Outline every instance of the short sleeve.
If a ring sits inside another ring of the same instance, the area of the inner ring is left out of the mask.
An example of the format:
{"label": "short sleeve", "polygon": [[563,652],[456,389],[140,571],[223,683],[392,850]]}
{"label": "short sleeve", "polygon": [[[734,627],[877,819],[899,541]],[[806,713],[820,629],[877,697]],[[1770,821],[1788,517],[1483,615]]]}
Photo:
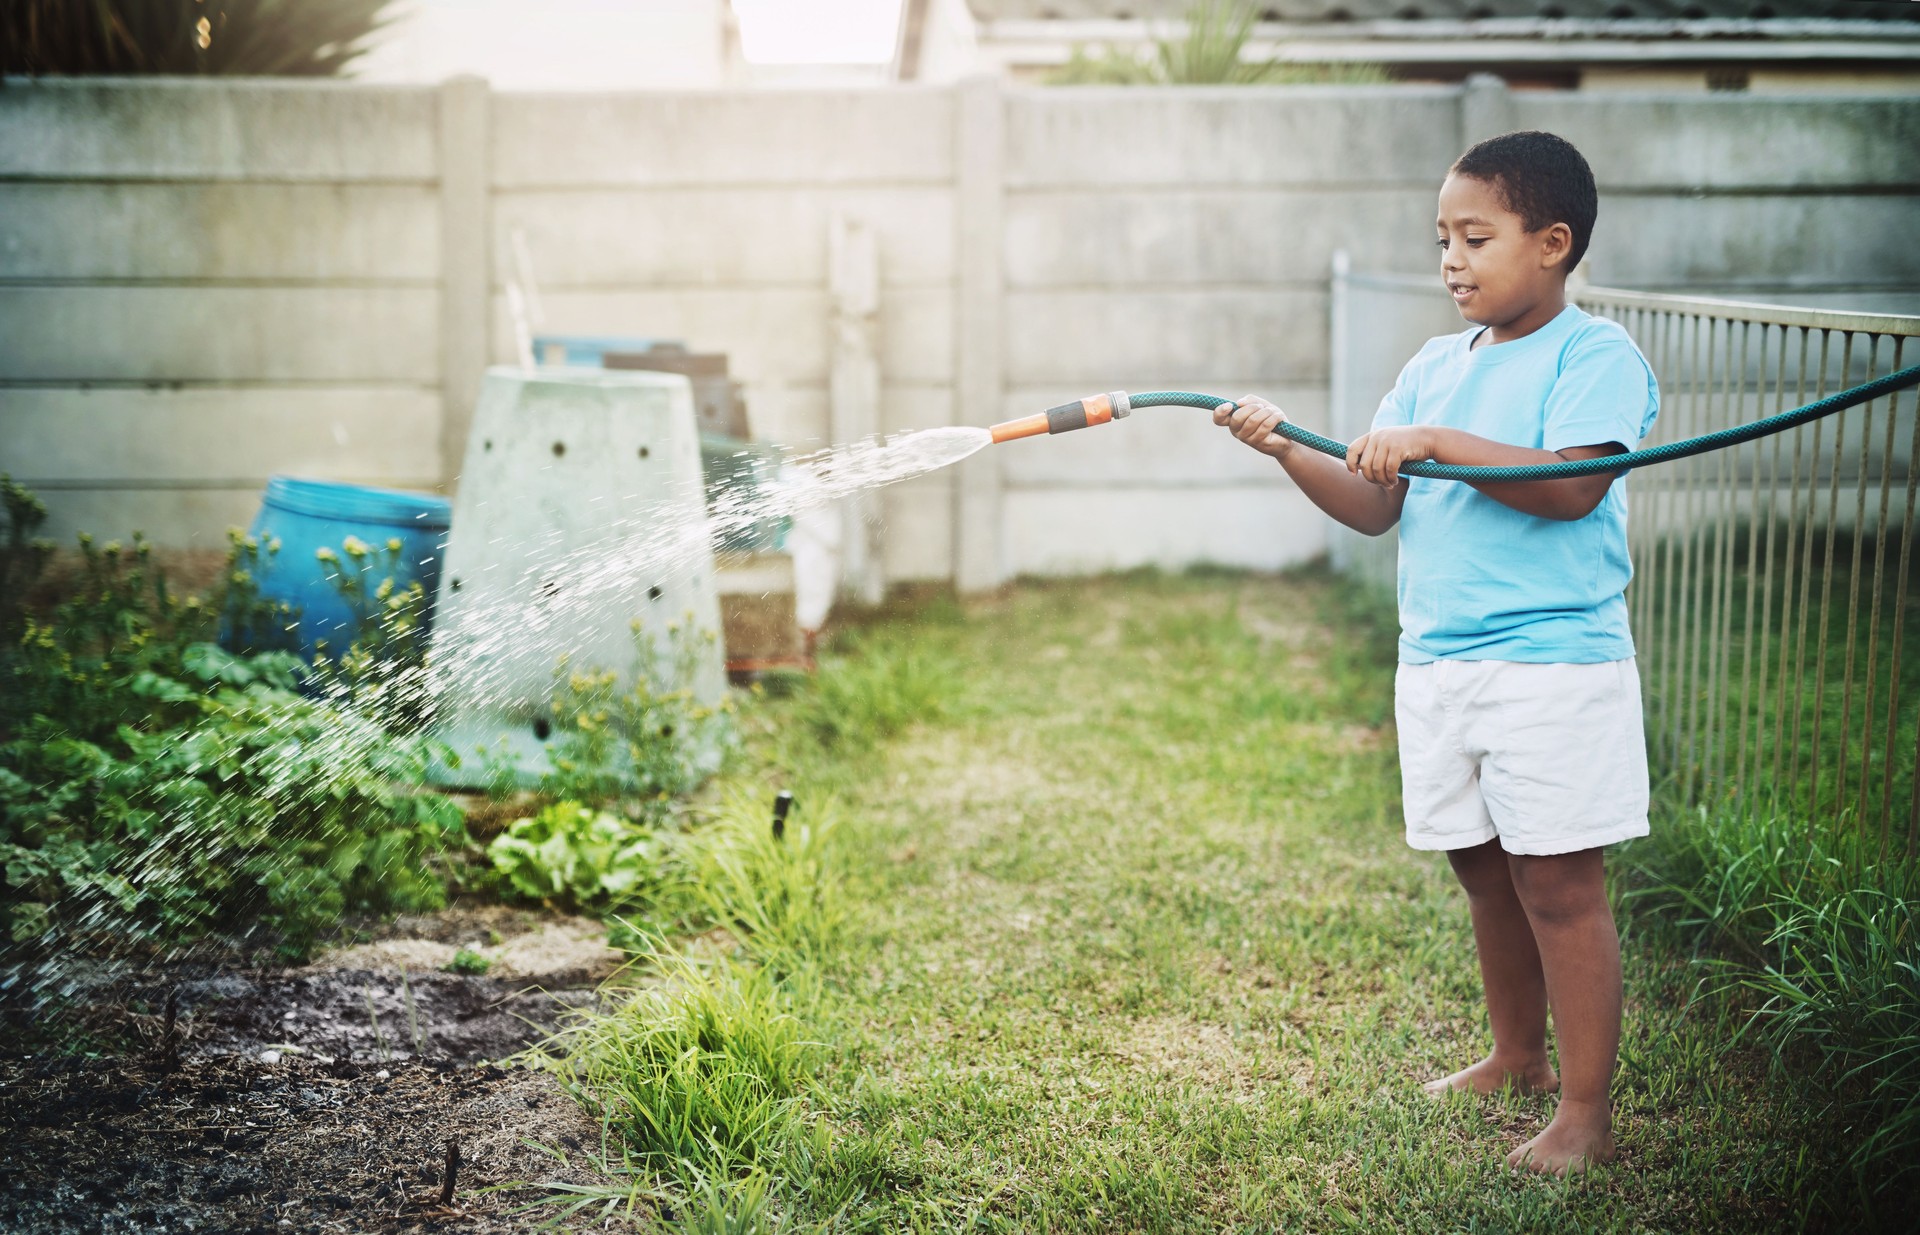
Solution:
{"label": "short sleeve", "polygon": [[1624,332],[1583,342],[1572,349],[1546,400],[1542,447],[1550,451],[1616,442],[1632,451],[1651,429],[1658,412],[1659,388],[1647,362]]}
{"label": "short sleeve", "polygon": [[1382,400],[1368,430],[1413,424],[1421,373],[1438,347],[1443,347],[1447,340],[1443,337],[1431,340],[1403,366],[1393,388]]}

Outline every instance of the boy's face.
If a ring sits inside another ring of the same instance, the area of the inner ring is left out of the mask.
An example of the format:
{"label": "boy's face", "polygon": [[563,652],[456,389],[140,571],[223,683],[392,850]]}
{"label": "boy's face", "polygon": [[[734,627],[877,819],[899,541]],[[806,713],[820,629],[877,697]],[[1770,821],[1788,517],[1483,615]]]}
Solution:
{"label": "boy's face", "polygon": [[1570,251],[1571,231],[1565,223],[1555,223],[1534,233],[1526,231],[1522,218],[1505,207],[1496,186],[1478,178],[1449,174],[1440,191],[1437,229],[1444,281],[1462,315],[1473,324],[1509,325],[1564,292],[1564,262]]}

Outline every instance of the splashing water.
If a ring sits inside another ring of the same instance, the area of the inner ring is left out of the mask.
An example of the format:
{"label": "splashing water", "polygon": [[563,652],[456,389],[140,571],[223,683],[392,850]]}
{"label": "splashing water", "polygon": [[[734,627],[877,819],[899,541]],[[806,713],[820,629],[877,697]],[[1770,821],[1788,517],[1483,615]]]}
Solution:
{"label": "splashing water", "polygon": [[[393,736],[359,711],[370,698],[382,711],[407,702],[484,710],[505,700],[515,665],[536,659],[548,671],[574,649],[566,645],[577,632],[600,625],[621,627],[639,611],[647,582],[688,577],[710,563],[715,547],[754,527],[950,466],[992,444],[988,429],[946,426],[804,452],[789,451],[757,487],[730,487],[710,503],[704,491],[624,494],[609,532],[587,546],[567,546],[555,531],[542,543],[522,547],[520,585],[537,572],[541,580],[562,579],[565,587],[536,604],[520,601],[473,607],[463,612],[464,640],[437,638],[427,667],[393,668],[357,693],[341,685],[330,688],[323,700],[343,713],[338,724],[265,749],[252,758],[248,771],[262,776],[266,797],[292,804],[326,790],[301,774],[318,763],[348,766],[376,757]],[[73,936],[111,936],[115,911],[111,901],[99,900],[82,909]],[[72,960],[41,965],[28,986],[72,993],[76,971]],[[168,845],[150,850],[144,866],[124,873],[138,883],[165,878]],[[162,821],[177,832],[193,826],[184,819]],[[524,597],[533,589],[509,586],[501,593]],[[193,836],[175,835],[172,844],[192,845]]]}

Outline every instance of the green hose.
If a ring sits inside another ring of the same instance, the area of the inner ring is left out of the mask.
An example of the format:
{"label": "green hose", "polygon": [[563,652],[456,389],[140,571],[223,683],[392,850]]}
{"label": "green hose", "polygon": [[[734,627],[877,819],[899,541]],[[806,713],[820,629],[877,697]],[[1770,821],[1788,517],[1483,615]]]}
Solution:
{"label": "green hose", "polygon": [[[1826,398],[1761,420],[1684,440],[1610,456],[1545,464],[1492,467],[1420,462],[1404,463],[1399,472],[1408,476],[1482,483],[1544,480],[1624,471],[1631,468],[1683,458],[1761,438],[1876,399],[1890,393],[1920,385],[1920,366],[1912,366]],[[1126,396],[1131,408],[1179,406],[1211,410],[1233,401],[1193,392],[1161,391]],[[1275,430],[1293,442],[1344,460],[1349,446],[1284,421]]]}

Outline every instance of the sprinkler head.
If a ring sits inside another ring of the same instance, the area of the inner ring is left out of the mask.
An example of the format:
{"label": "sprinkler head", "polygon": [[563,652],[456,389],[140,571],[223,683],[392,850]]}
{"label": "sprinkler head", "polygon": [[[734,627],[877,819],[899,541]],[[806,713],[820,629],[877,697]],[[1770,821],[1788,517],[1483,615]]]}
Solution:
{"label": "sprinkler head", "polygon": [[997,443],[1045,433],[1055,434],[1099,424],[1126,417],[1130,411],[1129,397],[1125,392],[1117,391],[1088,397],[1052,408],[1044,412],[991,426],[992,441]]}

